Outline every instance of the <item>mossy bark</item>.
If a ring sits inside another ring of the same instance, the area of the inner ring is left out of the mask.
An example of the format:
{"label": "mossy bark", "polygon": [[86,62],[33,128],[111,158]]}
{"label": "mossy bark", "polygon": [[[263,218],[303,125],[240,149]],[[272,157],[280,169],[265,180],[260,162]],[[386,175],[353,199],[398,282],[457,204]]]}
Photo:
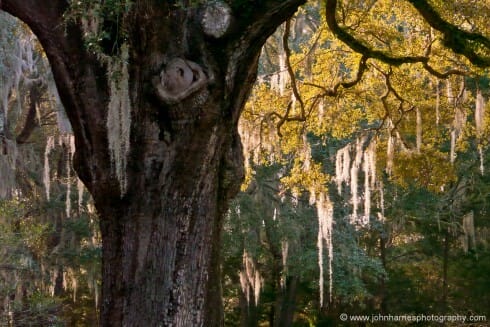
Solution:
{"label": "mossy bark", "polygon": [[[63,16],[68,2],[60,0],[47,1],[35,0],[18,1],[2,0],[0,7],[26,22],[38,37],[50,61],[59,93],[74,131],[76,147],[74,162],[76,171],[94,198],[100,217],[103,246],[103,273],[101,321],[102,326],[223,326],[220,278],[220,250],[223,219],[229,199],[238,191],[243,175],[243,156],[237,129],[239,116],[255,79],[258,59],[262,45],[270,34],[295,11],[305,0],[281,0],[251,1],[250,5],[253,10],[241,11],[242,1],[229,1],[233,24],[219,37],[204,34],[202,22],[205,5],[187,7],[177,6],[171,2],[153,1],[136,1],[122,19],[124,34],[114,35],[106,54],[117,54],[117,48],[124,41],[129,47],[128,71],[131,112],[130,147],[126,164],[127,187],[123,195],[110,158],[106,120],[110,93],[107,65],[98,55],[87,51],[84,44],[82,24],[71,22],[66,25]],[[175,104],[166,103],[160,99],[153,83],[166,64],[177,58],[190,61],[200,66],[207,77],[207,84]]]}

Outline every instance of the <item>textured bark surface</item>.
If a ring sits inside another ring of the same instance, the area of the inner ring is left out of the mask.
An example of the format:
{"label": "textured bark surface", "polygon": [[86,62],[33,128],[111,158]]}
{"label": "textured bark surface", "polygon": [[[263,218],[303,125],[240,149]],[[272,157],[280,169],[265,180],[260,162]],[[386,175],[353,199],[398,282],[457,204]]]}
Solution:
{"label": "textured bark surface", "polygon": [[[76,144],[75,168],[93,196],[100,216],[103,245],[103,276],[101,322],[103,326],[222,326],[222,318],[219,258],[223,214],[230,198],[237,192],[243,176],[243,156],[237,129],[239,116],[254,81],[261,47],[269,35],[302,4],[304,0],[282,0],[252,1],[244,7],[243,1],[228,1],[232,17],[229,29],[218,37],[204,34],[201,22],[207,5],[183,8],[171,2],[153,1],[135,1],[131,11],[124,19],[128,27],[130,91],[132,110],[130,150],[127,162],[127,192],[121,197],[119,183],[111,167],[106,126],[107,108],[110,99],[106,66],[85,49],[80,26],[74,23],[65,26],[62,15],[67,5],[66,1],[2,0],[0,7],[26,22],[38,37],[51,63],[56,84],[74,131]],[[195,92],[176,103],[166,103],[159,97],[152,80],[161,73],[162,67],[176,58],[188,60],[199,65],[209,80],[202,92]]]}

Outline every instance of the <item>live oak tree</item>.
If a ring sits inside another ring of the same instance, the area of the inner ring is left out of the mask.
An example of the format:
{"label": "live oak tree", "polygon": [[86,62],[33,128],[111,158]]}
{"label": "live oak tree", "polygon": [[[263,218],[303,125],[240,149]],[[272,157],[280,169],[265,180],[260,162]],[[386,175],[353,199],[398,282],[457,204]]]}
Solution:
{"label": "live oak tree", "polygon": [[[242,153],[236,125],[243,104],[254,80],[258,55],[265,40],[303,1],[283,1],[214,3],[149,2],[104,2],[104,10],[89,12],[85,18],[68,1],[1,1],[0,8],[22,19],[37,36],[50,61],[60,95],[74,130],[76,147],[75,168],[93,196],[100,216],[103,247],[102,325],[153,326],[160,325],[197,326],[219,325],[221,320],[218,254],[220,242],[221,217],[228,199],[237,191],[242,179]],[[92,49],[84,35],[97,17],[108,36],[99,43],[100,49]],[[64,17],[72,10],[74,18]],[[95,7],[86,2],[87,10]]]}
{"label": "live oak tree", "polygon": [[[50,62],[59,93],[74,131],[76,148],[74,163],[78,174],[92,195],[99,213],[103,245],[102,325],[147,326],[217,326],[222,324],[219,254],[223,214],[227,208],[227,202],[238,190],[243,177],[243,157],[237,126],[240,115],[255,78],[261,47],[276,28],[291,17],[304,0],[154,1],[83,1],[1,0],[0,8],[23,20],[38,37]],[[338,39],[360,54],[357,77],[352,81],[336,84],[333,89],[324,89],[323,96],[335,96],[340,88],[350,88],[361,79],[368,60],[375,59],[396,66],[406,63],[420,64],[432,74],[441,77],[454,72],[438,71],[430,61],[430,47],[417,54],[377,42],[376,35],[364,35],[354,27],[362,22],[361,14],[358,22],[347,20],[341,1],[327,0],[323,7],[328,27]],[[436,4],[423,0],[410,0],[401,2],[419,15],[415,25],[425,22],[442,35],[442,43],[478,66],[489,66],[489,39],[483,35],[457,26],[458,22],[441,15]],[[307,110],[295,85],[291,67],[286,65],[293,83],[293,92],[300,105],[296,115],[290,115],[292,106],[286,103],[283,113],[275,113],[278,130],[286,121],[305,121]]]}

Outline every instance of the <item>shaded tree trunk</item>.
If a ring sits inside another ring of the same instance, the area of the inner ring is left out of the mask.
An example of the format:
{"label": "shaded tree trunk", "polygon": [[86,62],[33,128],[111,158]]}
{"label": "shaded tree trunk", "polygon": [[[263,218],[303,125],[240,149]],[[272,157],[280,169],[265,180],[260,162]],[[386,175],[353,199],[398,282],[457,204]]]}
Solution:
{"label": "shaded tree trunk", "polygon": [[240,327],[257,327],[259,324],[259,315],[258,308],[255,303],[255,299],[253,290],[249,290],[250,292],[250,298],[248,301],[243,291],[239,291],[239,305],[241,313],[240,314]]}
{"label": "shaded tree trunk", "polygon": [[282,296],[277,299],[280,303],[280,310],[278,313],[278,317],[276,318],[274,326],[287,327],[292,326],[295,312],[296,310],[296,302],[297,288],[299,280],[298,276],[292,276],[287,278],[285,288],[278,292],[282,292]]}
{"label": "shaded tree trunk", "polygon": [[[386,278],[383,274],[380,279],[379,291],[378,291],[380,298],[380,314],[384,315],[388,312],[387,307],[388,302],[386,286]],[[386,259],[387,254],[386,243],[387,239],[386,232],[382,230],[380,237],[379,236],[380,256],[382,265],[385,271],[387,271],[387,257]]]}
{"label": "shaded tree trunk", "polygon": [[[283,265],[282,251],[279,244],[279,240],[275,236],[276,232],[274,229],[277,227],[273,219],[274,213],[274,208],[262,203],[261,205],[263,208],[262,212],[268,212],[263,216],[263,220],[265,227],[265,233],[269,250],[271,255],[271,282],[273,288],[273,292],[276,296],[269,315],[269,325],[275,327],[287,327],[292,325],[295,311],[297,288],[299,278],[295,276],[290,276]],[[284,279],[283,283],[280,281]]]}
{"label": "shaded tree trunk", "polygon": [[447,309],[448,286],[448,266],[449,256],[450,238],[449,231],[445,230],[444,234],[443,247],[443,253],[442,282],[442,293],[440,307],[441,312],[445,312]]}
{"label": "shaded tree trunk", "polygon": [[36,107],[39,103],[42,92],[43,86],[39,83],[35,82],[30,86],[29,93],[29,97],[28,110],[23,127],[19,134],[17,135],[16,140],[17,144],[26,143],[31,135],[38,126],[39,128],[39,123],[36,116]]}
{"label": "shaded tree trunk", "polygon": [[[113,29],[109,44],[100,44],[106,55],[118,54],[122,41],[129,46],[128,70],[131,111],[130,145],[125,171],[127,187],[124,191],[111,160],[107,127],[108,107],[111,100],[111,77],[107,73],[107,62],[85,48],[81,21],[66,23],[62,16],[67,8],[67,1],[17,0],[2,0],[0,8],[18,17],[29,25],[42,44],[50,61],[59,93],[74,131],[76,147],[74,162],[76,171],[92,195],[99,213],[103,245],[103,276],[101,322],[102,326],[222,326],[222,319],[219,255],[223,214],[229,200],[237,191],[242,179],[242,150],[237,129],[238,119],[255,78],[261,46],[276,27],[289,17],[304,0],[280,0],[252,1],[244,5],[242,1],[221,2],[230,16],[223,26],[208,26],[215,2],[204,2],[200,5],[186,6],[187,2],[137,1],[120,17],[121,26]],[[177,74],[180,68],[180,76],[187,84],[176,93],[171,81],[165,80],[169,74]],[[191,71],[194,78],[188,79],[185,70]]]}

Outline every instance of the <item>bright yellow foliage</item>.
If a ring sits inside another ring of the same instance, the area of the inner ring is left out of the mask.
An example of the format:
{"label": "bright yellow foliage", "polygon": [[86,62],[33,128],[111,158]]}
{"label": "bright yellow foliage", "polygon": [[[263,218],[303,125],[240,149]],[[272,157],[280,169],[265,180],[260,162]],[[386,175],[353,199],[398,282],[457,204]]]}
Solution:
{"label": "bright yellow foliage", "polygon": [[[269,50],[273,48],[279,59],[268,58],[264,52],[265,73],[254,90],[240,123],[260,130],[274,145],[262,147],[259,163],[274,161],[284,163],[290,162],[289,175],[283,179],[285,185],[295,190],[326,186],[330,179],[325,171],[333,171],[334,158],[327,158],[322,162],[314,162],[305,170],[304,135],[313,134],[324,140],[354,141],[360,135],[376,136],[378,175],[385,171],[391,180],[403,186],[414,184],[439,193],[455,179],[454,167],[459,153],[466,152],[475,142],[487,147],[490,117],[487,107],[482,135],[477,138],[474,120],[476,83],[489,88],[488,83],[478,82],[481,77],[486,77],[488,72],[472,66],[466,58],[445,47],[442,33],[432,28],[408,1],[382,0],[358,1],[338,1],[337,22],[346,31],[362,43],[377,51],[381,51],[393,57],[415,56],[428,58],[427,64],[431,71],[422,63],[390,65],[373,58],[366,59],[337,39],[322,20],[316,30],[310,30],[307,40],[289,48],[299,49],[288,59],[295,74],[284,79],[285,68],[279,35],[275,35],[268,44]],[[490,1],[459,0],[450,2],[435,0],[429,2],[438,10],[441,17],[467,31],[476,32],[488,37],[490,32],[484,13],[490,14]],[[304,106],[294,97],[293,80]],[[277,85],[282,73],[283,85]],[[395,146],[392,150],[388,149],[389,141]],[[486,100],[489,95],[485,89],[484,95]]]}

